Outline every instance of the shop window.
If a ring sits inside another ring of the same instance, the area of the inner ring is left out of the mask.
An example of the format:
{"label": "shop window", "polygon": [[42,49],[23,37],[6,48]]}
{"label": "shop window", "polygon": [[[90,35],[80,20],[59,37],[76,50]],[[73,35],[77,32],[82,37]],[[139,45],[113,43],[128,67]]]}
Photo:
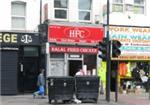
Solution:
{"label": "shop window", "polygon": [[125,4],[125,11],[133,12],[135,14],[144,14],[144,0],[134,0],[134,3],[132,4]]}
{"label": "shop window", "polygon": [[39,56],[39,52],[37,47],[24,47],[24,56],[27,57],[35,57]]}
{"label": "shop window", "polygon": [[144,5],[142,4],[144,4],[144,0],[134,0],[134,4]]}
{"label": "shop window", "polygon": [[132,12],[133,10],[133,6],[130,4],[125,4],[125,11]]}
{"label": "shop window", "polygon": [[78,2],[79,16],[79,20],[84,21],[90,21],[91,19],[91,9],[92,1],[90,0],[79,0]]}
{"label": "shop window", "polygon": [[64,53],[51,53],[50,56],[52,58],[56,58],[63,59],[64,57]]}
{"label": "shop window", "polygon": [[123,12],[123,0],[113,0],[112,7],[112,12]]}
{"label": "shop window", "polygon": [[54,0],[54,13],[55,19],[67,19],[68,11],[68,0]]}
{"label": "shop window", "polygon": [[145,3],[144,0],[134,0],[134,8],[133,6],[134,9],[133,10],[135,14],[144,14],[145,5],[144,7]]}
{"label": "shop window", "polygon": [[93,71],[91,70],[96,69],[96,55],[84,55],[84,65],[88,65],[87,66],[88,73],[89,71],[91,75]]}
{"label": "shop window", "polygon": [[135,14],[144,14],[145,10],[145,0],[130,0],[132,1],[123,0],[125,1],[121,0],[113,0],[112,5],[112,12],[131,12]]}
{"label": "shop window", "polygon": [[20,2],[16,1],[18,2],[12,2],[11,5],[11,25],[12,29],[23,30],[25,29],[26,13],[26,3],[24,2]]}
{"label": "shop window", "polygon": [[120,3],[124,2],[122,1],[124,0],[113,0],[113,2]]}

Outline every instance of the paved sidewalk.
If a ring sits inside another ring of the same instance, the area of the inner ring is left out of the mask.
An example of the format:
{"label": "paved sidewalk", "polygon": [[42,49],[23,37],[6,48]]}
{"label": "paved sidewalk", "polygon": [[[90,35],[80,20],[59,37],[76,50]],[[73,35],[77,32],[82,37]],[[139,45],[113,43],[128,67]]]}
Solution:
{"label": "paved sidewalk", "polygon": [[[115,102],[114,96],[114,92],[112,95],[111,93],[111,101],[109,103],[105,101],[105,95],[99,95],[99,99],[97,103],[82,103],[78,105],[97,105],[95,104],[102,105],[150,105],[150,100],[148,98],[149,94],[147,93],[142,93],[137,95],[133,93],[131,94],[119,94],[118,101],[119,102]],[[1,96],[1,100],[0,101],[1,101],[0,105],[49,105],[48,100],[48,99],[47,95],[45,99],[36,98],[38,99],[33,99],[32,95],[30,94],[24,94],[26,95],[22,95],[8,96]],[[71,105],[76,105],[75,103],[71,103]],[[66,104],[64,105],[68,105],[70,104]]]}
{"label": "paved sidewalk", "polygon": [[126,103],[128,105],[150,105],[149,93],[145,93],[135,94],[131,93],[133,94],[125,94],[119,95],[119,99],[118,103]]}

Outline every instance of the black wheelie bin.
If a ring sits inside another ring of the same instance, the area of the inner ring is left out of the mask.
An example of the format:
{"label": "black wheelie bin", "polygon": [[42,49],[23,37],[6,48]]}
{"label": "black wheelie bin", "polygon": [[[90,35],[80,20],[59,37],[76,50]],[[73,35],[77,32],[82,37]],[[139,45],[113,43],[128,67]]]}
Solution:
{"label": "black wheelie bin", "polygon": [[48,77],[48,95],[49,103],[53,102],[52,101],[53,99],[55,103],[59,100],[61,100],[63,102],[67,102],[73,99],[74,89],[75,85],[75,81],[73,77],[69,76],[68,77],[66,76],[58,76],[54,77],[55,76],[51,77]]}
{"label": "black wheelie bin", "polygon": [[81,100],[83,102],[81,103],[88,102],[92,102],[97,103],[99,90],[99,77],[97,76],[75,76],[75,82],[76,86],[75,88],[75,92],[77,99]]}

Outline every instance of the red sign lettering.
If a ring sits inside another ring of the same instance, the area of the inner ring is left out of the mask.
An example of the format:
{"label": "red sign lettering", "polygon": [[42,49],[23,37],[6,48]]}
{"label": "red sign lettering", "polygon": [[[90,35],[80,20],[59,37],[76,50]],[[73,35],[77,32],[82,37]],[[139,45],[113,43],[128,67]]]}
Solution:
{"label": "red sign lettering", "polygon": [[77,43],[82,43],[80,42],[85,43],[97,43],[103,39],[104,35],[104,29],[101,27],[84,27],[74,26],[70,26],[54,25],[50,25],[48,29],[48,41],[51,42],[62,42]]}
{"label": "red sign lettering", "polygon": [[91,48],[77,47],[69,47],[55,46],[50,46],[50,51],[53,52],[66,53],[84,53],[97,54],[98,53],[98,49],[96,48]]}

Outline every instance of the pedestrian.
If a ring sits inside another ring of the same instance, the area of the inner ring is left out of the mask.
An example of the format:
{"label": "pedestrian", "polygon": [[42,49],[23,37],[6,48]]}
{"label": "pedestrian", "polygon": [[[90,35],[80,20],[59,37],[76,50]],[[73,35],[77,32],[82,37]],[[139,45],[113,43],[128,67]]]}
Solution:
{"label": "pedestrian", "polygon": [[104,94],[106,87],[106,62],[102,61],[101,64],[101,65],[98,69],[98,75],[100,79],[100,94]]}
{"label": "pedestrian", "polygon": [[76,72],[75,76],[81,76],[85,75],[85,74],[84,70],[80,67],[78,67],[78,71]]}
{"label": "pedestrian", "polygon": [[35,98],[37,96],[41,96],[41,98],[44,98],[45,89],[44,88],[45,84],[44,71],[46,70],[42,69],[41,68],[40,75],[39,73],[37,81],[38,91],[34,92],[33,94],[33,98]]}
{"label": "pedestrian", "polygon": [[[78,70],[77,71],[76,73],[75,76],[84,76],[85,75],[85,72],[83,71],[82,67],[80,66],[77,67]],[[82,101],[78,99],[77,99],[76,94],[73,95],[73,102],[77,103],[78,104],[82,103]],[[76,88],[76,87],[75,87]],[[76,90],[76,89],[75,90]]]}

